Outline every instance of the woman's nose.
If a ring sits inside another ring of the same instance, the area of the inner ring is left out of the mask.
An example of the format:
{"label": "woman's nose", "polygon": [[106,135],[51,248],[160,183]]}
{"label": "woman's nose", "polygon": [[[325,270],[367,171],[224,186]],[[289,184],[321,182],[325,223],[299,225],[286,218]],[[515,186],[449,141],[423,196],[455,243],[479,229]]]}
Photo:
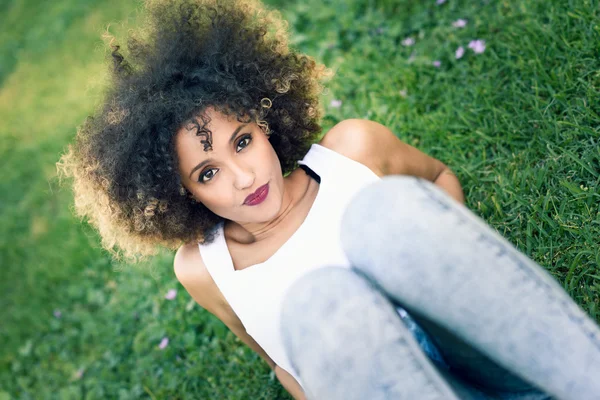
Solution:
{"label": "woman's nose", "polygon": [[252,186],[254,182],[255,176],[252,170],[253,169],[246,165],[234,165],[232,170],[234,174],[235,185],[237,189],[242,190]]}

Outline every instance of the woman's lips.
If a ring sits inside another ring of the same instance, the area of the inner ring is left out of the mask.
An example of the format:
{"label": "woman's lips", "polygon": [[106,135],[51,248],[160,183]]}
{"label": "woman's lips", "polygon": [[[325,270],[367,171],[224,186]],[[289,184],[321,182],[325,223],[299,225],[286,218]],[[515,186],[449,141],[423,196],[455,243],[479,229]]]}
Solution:
{"label": "woman's lips", "polygon": [[243,204],[253,206],[261,203],[265,200],[267,196],[269,191],[269,187],[268,183],[256,189],[256,192],[248,196]]}

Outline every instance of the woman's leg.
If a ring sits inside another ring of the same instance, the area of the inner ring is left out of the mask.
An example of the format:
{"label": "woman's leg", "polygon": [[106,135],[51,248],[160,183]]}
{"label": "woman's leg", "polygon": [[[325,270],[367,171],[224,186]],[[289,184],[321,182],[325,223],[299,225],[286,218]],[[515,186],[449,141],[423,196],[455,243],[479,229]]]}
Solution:
{"label": "woman's leg", "polygon": [[439,353],[443,354],[442,358],[453,374],[461,378],[473,386],[486,393],[495,399],[510,400],[548,400],[552,397],[508,370],[500,366],[484,354],[474,348],[457,335],[434,322],[426,318],[414,314],[410,315],[415,325],[425,331],[425,334]]}
{"label": "woman's leg", "polygon": [[[360,190],[347,208],[342,221],[341,237],[345,252],[353,265],[375,283],[388,296],[426,324],[438,326],[453,334],[503,368],[557,398],[583,400],[600,398],[600,329],[545,270],[520,252],[472,212],[449,196],[440,188],[420,178],[405,176],[388,176]],[[461,364],[460,353],[453,360]],[[475,375],[479,366],[469,371]],[[459,368],[469,368],[468,362]],[[446,346],[446,354],[453,348]],[[442,334],[438,339],[450,336]]]}
{"label": "woman's leg", "polygon": [[299,374],[308,399],[349,400],[390,400],[425,400],[487,400],[491,398],[433,363],[420,348],[410,331],[403,323],[391,302],[366,279],[350,269],[338,267],[326,267],[307,273],[293,285],[287,293],[283,306],[281,325],[286,350],[294,368]]}

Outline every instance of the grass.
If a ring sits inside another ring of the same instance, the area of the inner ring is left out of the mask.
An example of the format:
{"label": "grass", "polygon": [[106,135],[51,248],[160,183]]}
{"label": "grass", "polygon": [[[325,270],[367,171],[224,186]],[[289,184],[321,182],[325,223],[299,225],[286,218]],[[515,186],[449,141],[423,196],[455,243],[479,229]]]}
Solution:
{"label": "grass", "polygon": [[[390,127],[401,139],[448,164],[460,178],[469,207],[524,253],[546,268],[589,315],[600,323],[600,92],[600,9],[598,1],[452,1],[437,6],[435,1],[358,0],[354,2],[270,1],[289,20],[293,46],[333,68],[338,73],[323,96],[326,112],[323,122],[325,130],[346,118],[368,118]],[[192,398],[229,399],[289,399],[267,366],[217,320],[192,302],[172,273],[172,254],[164,253],[145,266],[116,264],[99,246],[96,233],[72,216],[70,192],[58,186],[54,163],[86,116],[100,100],[104,53],[100,36],[110,22],[111,32],[122,33],[127,29],[119,21],[133,21],[136,4],[114,0],[35,2],[31,0],[13,0],[0,4],[0,140],[2,175],[0,182],[0,260],[2,267],[0,321],[0,399]],[[486,40],[486,52],[477,55],[466,46],[473,38]],[[171,287],[179,290],[174,301],[163,298]],[[451,26],[460,17],[469,21],[463,29]],[[164,351],[157,346],[164,336],[170,339]],[[465,46],[465,56],[455,59],[455,50]],[[416,41],[411,47],[401,44],[408,36]]]}

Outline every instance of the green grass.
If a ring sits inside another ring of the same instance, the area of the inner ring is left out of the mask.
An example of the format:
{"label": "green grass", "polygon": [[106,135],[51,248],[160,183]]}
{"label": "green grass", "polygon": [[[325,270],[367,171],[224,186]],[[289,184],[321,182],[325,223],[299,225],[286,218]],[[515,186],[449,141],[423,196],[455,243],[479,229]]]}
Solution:
{"label": "green grass", "polygon": [[[598,1],[449,1],[439,6],[434,2],[388,1],[325,2],[312,0],[268,2],[280,8],[289,23],[293,46],[332,67],[338,73],[323,97],[325,130],[346,118],[369,118],[390,127],[402,140],[443,161],[454,170],[463,185],[468,207],[534,260],[543,265],[590,316],[600,323],[600,59],[600,9]],[[112,33],[125,31],[118,22],[133,18],[135,4],[116,0],[35,2],[30,0],[14,0],[0,4],[0,156],[3,174],[0,180],[0,262],[2,266],[0,321],[0,399],[99,398],[289,399],[264,362],[213,317],[193,303],[172,274],[172,254],[165,253],[143,266],[119,265],[100,249],[97,234],[72,216],[70,191],[58,187],[54,164],[77,127],[100,99],[104,52],[100,36],[110,22]],[[462,59],[455,59],[455,50],[475,39],[485,39],[487,46],[482,55],[467,49]],[[170,287],[179,289],[174,301],[163,299]],[[469,21],[461,30],[451,24],[460,17]],[[171,340],[163,351],[157,347],[163,336]],[[416,39],[413,46],[401,45],[407,36]],[[339,108],[330,106],[333,99],[343,101]]]}

